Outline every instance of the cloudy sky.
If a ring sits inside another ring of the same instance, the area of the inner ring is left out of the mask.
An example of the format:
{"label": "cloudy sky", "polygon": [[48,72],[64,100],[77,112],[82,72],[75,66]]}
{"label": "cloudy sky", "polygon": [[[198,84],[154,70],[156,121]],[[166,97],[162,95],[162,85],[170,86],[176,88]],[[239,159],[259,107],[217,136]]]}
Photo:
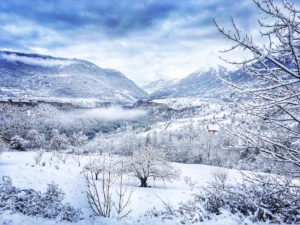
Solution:
{"label": "cloudy sky", "polygon": [[229,23],[231,16],[235,18],[242,29],[252,33],[257,23],[255,7],[251,0],[238,1],[234,0],[153,0],[146,1],[138,0],[129,0],[125,1],[119,0],[80,0],[76,1],[66,0],[54,0],[50,1],[36,0],[25,1],[19,0],[5,0],[0,2],[0,49],[48,54],[55,56],[86,59],[93,62],[101,67],[117,69],[124,73],[128,77],[141,85],[145,82],[160,78],[171,79],[185,76],[204,66],[212,66],[223,63],[217,58],[221,55],[217,51],[224,48],[230,44],[219,36],[213,22],[213,17],[226,27]]}

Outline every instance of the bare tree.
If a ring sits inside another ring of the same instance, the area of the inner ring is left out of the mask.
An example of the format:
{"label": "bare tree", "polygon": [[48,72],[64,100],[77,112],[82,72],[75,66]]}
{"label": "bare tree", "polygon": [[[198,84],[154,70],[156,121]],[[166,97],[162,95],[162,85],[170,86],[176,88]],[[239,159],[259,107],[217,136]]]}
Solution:
{"label": "bare tree", "polygon": [[[111,189],[114,182],[115,182],[112,169],[112,159],[110,159],[107,168],[103,167],[104,168],[100,171],[102,172],[101,188],[98,187],[93,175],[93,171],[90,171],[90,176],[87,172],[85,175],[87,186],[87,195],[89,203],[93,211],[96,216],[109,217],[110,217],[112,209],[113,203]],[[102,164],[105,165],[106,163],[105,157]]]}
{"label": "bare tree", "polygon": [[149,134],[146,139],[144,148],[136,150],[133,154],[129,167],[130,172],[136,177],[140,180],[140,187],[148,187],[147,180],[151,177],[155,179],[167,180],[168,179],[175,179],[178,175],[178,171],[175,170],[166,159],[166,156],[163,151],[152,147]]}
{"label": "bare tree", "polygon": [[209,184],[209,187],[213,189],[213,190],[217,192],[219,190],[224,190],[226,188],[228,181],[228,173],[227,171],[223,169],[224,170],[219,169],[219,170],[214,171],[212,175],[212,180]]}
{"label": "bare tree", "polygon": [[34,154],[33,158],[35,162],[36,165],[40,165],[40,163],[42,159],[43,153],[45,153],[41,150],[39,150]]}
{"label": "bare tree", "polygon": [[240,66],[251,81],[246,83],[234,82],[230,79],[221,78],[234,92],[238,93],[238,97],[235,101],[240,112],[246,113],[247,117],[248,123],[242,124],[234,130],[230,130],[231,133],[241,138],[252,147],[270,156],[274,159],[293,165],[295,169],[293,176],[299,176],[300,168],[300,55],[300,11],[290,1],[282,1],[279,5],[272,0],[252,0],[263,14],[263,17],[258,20],[261,37],[266,42],[260,45],[260,41],[254,41],[248,34],[243,34],[232,19],[232,30],[227,30],[221,27],[216,23],[217,28],[223,37],[233,42],[233,47],[222,52],[231,52],[235,50],[242,50],[250,53],[248,58],[239,62],[223,59],[229,63]]}
{"label": "bare tree", "polygon": [[82,156],[83,152],[82,149],[78,148],[75,148],[73,152],[72,158],[75,160],[79,167],[81,166],[81,162],[83,157]]}
{"label": "bare tree", "polygon": [[67,161],[69,157],[69,154],[67,153],[61,152],[59,152],[54,155],[57,157],[58,161],[59,161],[65,164]]}
{"label": "bare tree", "polygon": [[114,202],[114,206],[118,216],[118,219],[121,219],[129,215],[132,211],[132,209],[130,208],[128,208],[130,203],[130,201],[133,191],[133,189],[130,189],[129,191],[128,186],[125,186],[124,188],[124,174],[127,172],[124,164],[123,159],[119,164],[120,164],[119,175],[119,189],[116,190],[117,200],[117,202]]}
{"label": "bare tree", "polygon": [[[129,215],[133,211],[129,207],[131,196],[133,192],[133,189],[129,190],[127,186],[124,186],[124,179],[125,169],[123,161],[113,161],[112,156],[108,160],[104,157],[102,161],[103,168],[101,170],[101,179],[98,184],[93,175],[94,171],[90,171],[85,174],[86,181],[87,185],[87,195],[89,203],[95,215],[105,217],[111,217],[114,208],[118,219],[121,219]],[[119,185],[116,190],[116,194],[114,195],[112,190],[114,185],[119,179]]]}
{"label": "bare tree", "polygon": [[193,181],[191,177],[189,176],[184,176],[183,179],[186,185],[188,185],[188,187],[189,187],[192,192],[196,186],[198,182],[197,181]]}
{"label": "bare tree", "polygon": [[101,159],[101,158],[96,157],[98,158],[96,158],[92,160],[91,158],[88,164],[86,165],[85,165],[84,169],[90,173],[92,175],[94,175],[96,181],[97,179],[98,181],[98,177],[100,174],[104,169],[104,164],[102,163],[104,163]]}

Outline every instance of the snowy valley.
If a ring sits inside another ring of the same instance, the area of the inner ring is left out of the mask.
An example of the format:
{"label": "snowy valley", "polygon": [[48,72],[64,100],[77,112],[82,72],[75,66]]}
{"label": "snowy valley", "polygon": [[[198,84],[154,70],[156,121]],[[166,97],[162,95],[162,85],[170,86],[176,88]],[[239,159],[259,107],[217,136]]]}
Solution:
{"label": "snowy valley", "polygon": [[[186,1],[184,5],[175,1],[106,2],[56,2],[59,6],[36,0],[37,10],[23,3],[0,3],[0,30],[8,36],[0,39],[0,82],[0,225],[50,225],[54,224],[67,225],[101,224],[114,225],[178,225],[182,224],[225,225],[241,225],[300,224],[300,18],[299,7],[289,1],[253,0],[255,8],[246,3],[239,5],[233,2],[214,2]],[[244,27],[251,35],[242,32],[233,19],[229,29],[222,27],[217,20],[211,18],[211,14],[222,15],[226,12],[235,12],[238,19],[248,21]],[[219,39],[209,40],[216,36],[211,29],[233,45],[220,53],[229,54],[228,59],[219,56],[223,61],[219,64],[214,60],[216,52],[226,45]],[[255,28],[249,26],[258,11],[264,16]],[[22,37],[30,39],[30,44],[16,41]],[[195,61],[194,50],[198,51],[201,57]],[[201,36],[203,42],[194,42]]]}
{"label": "snowy valley", "polygon": [[[197,72],[200,81],[192,82],[194,86],[198,84],[207,93],[202,97],[194,96],[193,92],[184,92],[187,96],[181,96],[177,89],[169,96],[164,96],[140,99],[132,104],[124,102],[120,105],[121,99],[108,102],[106,98],[102,99],[97,95],[78,98],[71,96],[67,98],[56,96],[38,96],[31,98],[26,93],[26,98],[10,94],[2,98],[0,103],[1,113],[1,150],[0,175],[3,179],[0,187],[2,191],[2,201],[7,198],[4,194],[12,188],[19,188],[20,194],[26,190],[48,193],[50,187],[54,188],[54,193],[62,191],[65,201],[69,203],[73,211],[66,215],[58,210],[57,216],[41,215],[37,212],[35,217],[30,217],[30,207],[28,212],[19,209],[13,199],[9,200],[11,206],[1,206],[2,214],[0,222],[4,224],[41,224],[67,224],[71,221],[81,224],[177,224],[185,223],[221,224],[225,222],[230,224],[253,223],[250,218],[245,219],[240,213],[232,214],[226,210],[219,215],[205,205],[209,199],[205,199],[212,189],[226,184],[229,186],[239,184],[250,176],[255,177],[264,172],[266,177],[277,175],[283,165],[279,162],[271,162],[260,153],[244,147],[245,142],[229,133],[226,129],[237,127],[245,121],[246,114],[237,111],[235,104],[229,101],[230,90],[224,93],[226,99],[212,94],[214,89],[225,89],[217,79],[208,84],[203,84],[202,76],[214,76],[217,70],[211,69],[203,73]],[[101,207],[109,207],[110,213],[99,217],[99,212],[93,208],[88,196],[89,190],[94,195],[98,192]],[[150,166],[151,170],[147,174],[147,188],[140,187],[141,178],[139,173]],[[90,190],[89,182],[102,184],[106,187]],[[122,212],[118,212],[115,204],[124,204]],[[120,164],[124,165],[120,176],[120,168],[115,171],[115,167]],[[42,75],[43,80],[48,80],[53,74]],[[22,69],[19,74],[20,81],[24,82]],[[64,81],[59,84],[66,86],[74,85]],[[15,82],[16,89],[21,89],[22,85]],[[6,84],[2,89],[11,90]],[[114,180],[107,180],[109,175]],[[118,200],[120,196],[127,199]],[[141,168],[135,166],[136,162]],[[51,184],[59,186],[46,186]],[[198,199],[203,195],[203,200]],[[112,161],[114,166],[110,167]],[[184,217],[180,216],[184,212]]]}

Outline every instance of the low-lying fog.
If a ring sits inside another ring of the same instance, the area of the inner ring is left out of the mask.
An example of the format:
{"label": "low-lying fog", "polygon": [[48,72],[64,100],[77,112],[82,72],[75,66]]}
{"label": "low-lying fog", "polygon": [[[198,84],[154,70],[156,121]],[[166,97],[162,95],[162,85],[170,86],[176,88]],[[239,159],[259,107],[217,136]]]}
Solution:
{"label": "low-lying fog", "polygon": [[96,120],[110,121],[131,120],[138,120],[146,116],[147,112],[147,111],[143,110],[133,109],[125,109],[120,107],[114,106],[107,108],[102,108],[82,109],[78,110],[71,113],[69,112],[61,113],[60,117],[66,121],[70,122],[78,120],[87,120],[91,119]]}

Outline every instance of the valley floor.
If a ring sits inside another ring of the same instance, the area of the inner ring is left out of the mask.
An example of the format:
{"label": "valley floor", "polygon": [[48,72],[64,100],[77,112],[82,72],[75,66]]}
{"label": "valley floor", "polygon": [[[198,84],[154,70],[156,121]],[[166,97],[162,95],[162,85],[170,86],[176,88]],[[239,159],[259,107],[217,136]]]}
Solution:
{"label": "valley floor", "polygon": [[[185,202],[192,198],[193,194],[204,188],[210,181],[214,172],[221,169],[217,167],[203,165],[174,163],[173,165],[180,171],[180,178],[172,182],[157,182],[149,181],[150,188],[142,188],[138,187],[138,180],[128,178],[127,181],[134,190],[131,200],[130,205],[132,212],[128,217],[119,221],[113,218],[107,219],[99,218],[94,218],[86,197],[86,186],[83,174],[83,167],[89,160],[91,156],[84,156],[81,167],[79,167],[71,157],[64,163],[58,161],[54,157],[51,162],[52,153],[44,153],[41,162],[45,162],[45,166],[39,165],[35,165],[34,160],[35,152],[5,152],[0,155],[0,177],[9,175],[12,179],[13,185],[19,188],[32,188],[36,190],[44,192],[48,184],[54,182],[65,192],[65,201],[70,203],[73,207],[82,209],[85,219],[76,224],[166,224],[159,220],[152,219],[144,216],[147,211],[154,208],[161,209],[164,207],[163,201],[176,207],[181,202]],[[11,225],[15,225],[28,224],[32,225],[43,224],[71,224],[71,223],[26,216],[19,214],[12,214],[9,212],[4,212],[0,217],[0,224]],[[240,224],[240,220],[237,216],[224,214],[211,220],[201,223],[206,225],[211,224],[222,224],[235,225]],[[231,184],[241,179],[241,173],[237,170],[233,170],[227,169]],[[195,189],[191,190],[190,186],[185,183],[184,177],[190,177],[192,181],[196,183]],[[167,221],[168,224],[177,224],[176,221]],[[248,222],[248,225],[252,223]]]}

